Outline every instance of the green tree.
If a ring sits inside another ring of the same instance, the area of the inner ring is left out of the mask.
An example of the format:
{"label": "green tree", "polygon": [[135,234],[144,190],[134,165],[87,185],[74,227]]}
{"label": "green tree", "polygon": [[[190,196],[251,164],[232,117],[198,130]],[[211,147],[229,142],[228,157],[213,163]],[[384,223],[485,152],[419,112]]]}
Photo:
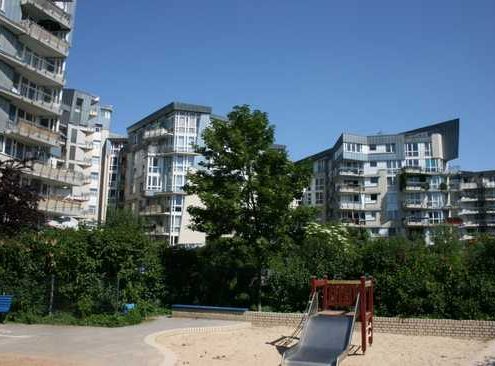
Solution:
{"label": "green tree", "polygon": [[44,221],[44,215],[38,211],[39,194],[31,187],[21,184],[21,176],[24,171],[30,168],[26,161],[6,160],[8,161],[0,161],[0,232],[9,235],[15,234],[25,228],[34,228]]}
{"label": "green tree", "polygon": [[304,187],[309,184],[311,173],[308,165],[296,165],[290,161],[285,150],[273,148],[274,140],[274,127],[270,124],[266,113],[251,109],[245,105],[234,107],[227,120],[214,119],[203,135],[205,146],[197,150],[204,156],[201,169],[189,176],[189,183],[186,189],[187,193],[198,195],[202,202],[203,207],[192,207],[188,209],[192,217],[192,228],[207,233],[210,240],[217,240],[223,235],[232,235],[243,242],[248,247],[258,273],[258,304],[260,308],[262,275],[271,254],[279,249],[289,230],[288,226],[294,211],[291,206],[295,199],[300,197]]}

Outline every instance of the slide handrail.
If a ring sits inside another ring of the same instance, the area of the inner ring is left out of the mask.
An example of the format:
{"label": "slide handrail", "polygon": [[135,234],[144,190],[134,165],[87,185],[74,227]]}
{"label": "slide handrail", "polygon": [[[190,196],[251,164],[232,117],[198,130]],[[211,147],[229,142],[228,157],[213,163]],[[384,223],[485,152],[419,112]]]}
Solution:
{"label": "slide handrail", "polygon": [[282,346],[286,346],[291,343],[294,339],[298,338],[299,334],[303,331],[304,327],[308,320],[310,316],[318,311],[318,293],[314,292],[311,296],[301,319],[291,335],[291,336],[287,337],[285,341],[282,344]]}

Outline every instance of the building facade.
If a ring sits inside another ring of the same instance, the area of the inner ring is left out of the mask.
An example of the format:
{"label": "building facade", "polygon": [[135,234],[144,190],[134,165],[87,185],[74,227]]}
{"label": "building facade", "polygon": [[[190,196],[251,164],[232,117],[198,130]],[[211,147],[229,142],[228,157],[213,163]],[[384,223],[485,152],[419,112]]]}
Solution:
{"label": "building facade", "polygon": [[457,219],[453,222],[458,224],[465,239],[471,239],[475,236],[481,234],[495,235],[495,171],[462,171],[453,177],[450,186],[454,200],[453,209],[455,210]]}
{"label": "building facade", "polygon": [[147,219],[149,235],[163,240],[171,245],[194,246],[204,244],[205,238],[204,233],[195,232],[189,229],[188,224],[190,219],[187,210],[188,205],[199,205],[199,199],[194,196],[187,196],[182,188],[187,182],[187,174],[198,166],[199,157],[195,150],[195,146],[202,144],[201,133],[210,122],[211,107],[174,102],[153,113],[127,128],[129,141],[127,151],[125,187],[125,200],[127,208]]}
{"label": "building facade", "polygon": [[448,221],[455,213],[452,206],[453,197],[449,187],[452,172],[448,163],[458,157],[459,120],[453,120],[393,135],[381,135],[365,136],[343,133],[333,147],[304,159],[312,163],[314,175],[310,187],[304,192],[302,203],[320,208],[320,221],[338,221],[354,227],[366,228],[374,236],[387,236],[400,233],[411,234],[418,233],[428,237],[433,226]]}
{"label": "building facade", "polygon": [[27,170],[22,182],[37,188],[43,198],[38,207],[50,215],[65,215],[78,214],[81,209],[80,202],[65,199],[72,193],[72,187],[84,185],[85,178],[80,172],[72,171],[67,168],[60,154],[63,143],[59,130],[61,111],[62,91],[65,81],[65,64],[71,42],[75,5],[75,1],[21,0],[0,0],[0,160],[29,159],[32,169]]}
{"label": "building facade", "polygon": [[72,188],[71,200],[80,202],[81,209],[78,218],[89,223],[96,223],[99,217],[100,201],[100,183],[102,171],[102,156],[103,146],[109,135],[111,120],[113,111],[111,106],[104,106],[100,104],[100,98],[83,91],[71,89],[64,89],[62,100],[62,114],[59,128],[62,139],[61,159],[68,170],[86,177],[83,184]]}
{"label": "building facade", "polygon": [[127,137],[110,134],[103,147],[101,182],[99,215],[98,222],[105,222],[108,210],[124,209],[124,198],[126,163],[126,149],[128,141]]}

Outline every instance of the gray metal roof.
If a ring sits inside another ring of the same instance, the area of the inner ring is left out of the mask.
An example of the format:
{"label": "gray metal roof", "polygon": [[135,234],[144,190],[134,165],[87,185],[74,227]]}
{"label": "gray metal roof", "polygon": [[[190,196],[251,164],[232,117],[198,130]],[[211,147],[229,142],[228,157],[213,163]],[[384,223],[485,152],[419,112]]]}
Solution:
{"label": "gray metal roof", "polygon": [[161,117],[177,111],[194,112],[207,114],[211,114],[213,108],[206,106],[177,102],[173,102],[150,114],[127,128],[127,133],[132,132]]}

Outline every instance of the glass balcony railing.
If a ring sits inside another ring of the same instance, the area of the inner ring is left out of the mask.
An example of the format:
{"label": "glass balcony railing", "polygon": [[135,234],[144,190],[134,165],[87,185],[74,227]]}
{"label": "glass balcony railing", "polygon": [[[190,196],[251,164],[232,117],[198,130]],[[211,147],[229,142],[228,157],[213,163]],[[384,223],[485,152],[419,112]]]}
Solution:
{"label": "glass balcony railing", "polygon": [[158,129],[153,129],[145,131],[143,137],[143,139],[150,139],[163,137],[167,136],[171,136],[172,134],[168,129],[162,128],[156,128]]}

